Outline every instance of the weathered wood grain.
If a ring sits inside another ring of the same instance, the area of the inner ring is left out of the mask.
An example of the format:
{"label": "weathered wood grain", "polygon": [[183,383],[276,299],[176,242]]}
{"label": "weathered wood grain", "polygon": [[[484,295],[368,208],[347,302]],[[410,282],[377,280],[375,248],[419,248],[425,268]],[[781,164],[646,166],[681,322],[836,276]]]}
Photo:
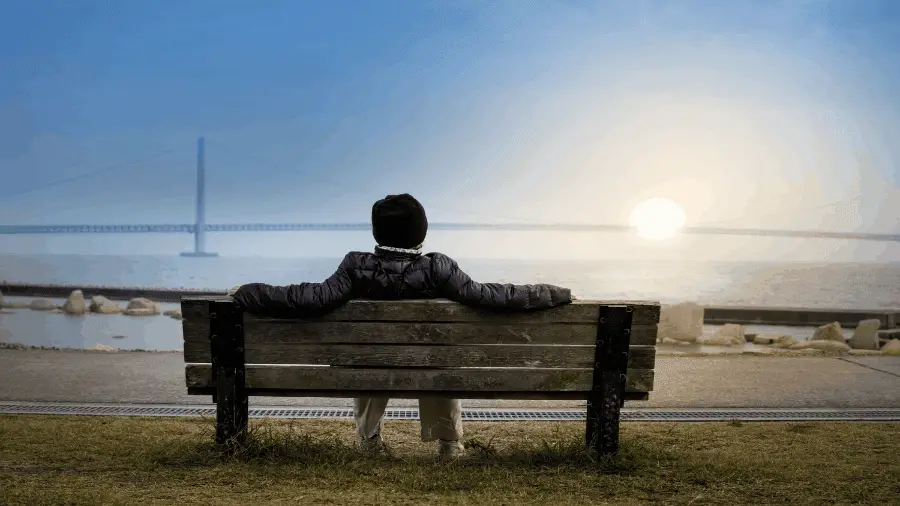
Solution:
{"label": "weathered wood grain", "polygon": [[[657,324],[659,320],[659,304],[655,302],[639,301],[578,301],[552,309],[524,312],[502,312],[471,308],[461,304],[442,299],[428,300],[380,301],[354,300],[324,316],[315,319],[315,321],[377,321],[444,322],[547,323],[593,323],[597,321],[599,305],[634,305],[633,325]],[[228,299],[221,297],[187,297],[182,300],[182,314],[187,319],[208,318],[208,305],[206,301]],[[247,315],[244,321],[248,321],[252,318]]]}
{"label": "weathered wood grain", "polygon": [[[330,390],[326,391],[318,390],[297,390],[248,388],[247,392],[252,396],[285,397],[324,397],[343,398],[366,397],[383,397],[395,399],[415,399],[427,396],[436,396],[460,399],[506,399],[529,400],[587,400],[589,392],[554,392],[550,391],[540,392],[528,392],[522,391],[514,392],[492,391],[467,392],[453,391],[431,391],[423,394],[415,391],[380,390],[358,390],[351,392]],[[213,394],[216,389],[209,387],[191,387],[186,389],[188,395],[198,395],[209,396]],[[649,399],[649,392],[626,392],[623,397],[627,401],[645,401]]]}
{"label": "weathered wood grain", "polygon": [[[301,366],[279,366],[247,365],[246,370],[246,385],[248,389],[269,389],[319,391],[369,391],[374,390],[428,392],[443,391],[466,392],[546,392],[551,391],[574,392],[586,392],[591,389],[593,369],[581,369],[387,369]],[[626,392],[652,392],[654,374],[652,370],[631,369],[627,373]],[[185,368],[187,388],[202,388],[211,386],[211,366],[207,364],[188,364]]]}
{"label": "weathered wood grain", "polygon": [[[597,335],[597,323],[551,324],[440,323],[392,322],[307,322],[296,320],[272,319],[255,319],[248,316],[244,319],[245,342],[249,343],[340,344],[423,344],[465,345],[476,344],[538,344],[593,345]],[[209,342],[209,319],[185,319],[182,321],[184,342]],[[656,345],[657,324],[632,326],[630,340],[631,345]]]}
{"label": "weathered wood grain", "polygon": [[[349,345],[262,343],[247,342],[244,347],[244,359],[246,364],[292,364],[381,367],[497,367],[590,368],[594,366],[595,346],[486,345],[451,346],[435,345]],[[654,346],[631,346],[629,350],[628,368],[654,369],[656,350]],[[184,359],[186,363],[210,363],[210,344],[200,342],[184,342]]]}

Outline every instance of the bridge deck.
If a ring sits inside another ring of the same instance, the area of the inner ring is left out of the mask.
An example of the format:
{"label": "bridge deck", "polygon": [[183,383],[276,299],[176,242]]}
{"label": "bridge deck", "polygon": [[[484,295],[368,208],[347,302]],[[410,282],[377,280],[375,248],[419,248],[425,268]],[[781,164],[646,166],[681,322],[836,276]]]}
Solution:
{"label": "bridge deck", "polygon": [[[98,234],[121,233],[182,233],[195,234],[198,228],[192,224],[71,224],[69,225],[0,225],[0,234],[76,234],[85,233]],[[900,233],[872,233],[829,231],[750,229],[707,227],[696,226],[683,228],[681,233],[705,235],[730,235],[859,240],[894,242],[900,242]],[[596,224],[582,224],[468,223],[434,223],[428,227],[433,230],[542,231],[589,232],[630,232],[632,227],[624,225]],[[249,223],[247,224],[208,224],[202,229],[208,232],[300,231],[339,231],[370,230],[371,225],[366,223]]]}

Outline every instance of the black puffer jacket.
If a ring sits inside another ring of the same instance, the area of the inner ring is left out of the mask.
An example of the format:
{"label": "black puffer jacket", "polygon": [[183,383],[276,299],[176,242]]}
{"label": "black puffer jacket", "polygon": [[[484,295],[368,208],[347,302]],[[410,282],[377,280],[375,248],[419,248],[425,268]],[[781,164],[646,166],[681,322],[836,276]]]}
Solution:
{"label": "black puffer jacket", "polygon": [[245,311],[259,315],[289,317],[317,316],[337,308],[352,299],[387,300],[444,298],[471,306],[490,309],[523,311],[549,308],[571,302],[570,289],[545,284],[521,285],[474,282],[449,256],[438,253],[431,253],[423,255],[392,252],[377,249],[375,253],[352,252],[346,255],[335,273],[322,283],[303,283],[285,286],[275,286],[259,283],[248,284],[240,287],[233,298]]}

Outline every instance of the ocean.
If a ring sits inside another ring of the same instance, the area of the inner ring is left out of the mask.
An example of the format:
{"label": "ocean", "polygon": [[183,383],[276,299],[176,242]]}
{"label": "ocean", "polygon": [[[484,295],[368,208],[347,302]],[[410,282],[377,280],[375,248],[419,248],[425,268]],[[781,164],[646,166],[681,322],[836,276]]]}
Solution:
{"label": "ocean", "polygon": [[[485,282],[550,283],[569,287],[581,299],[646,299],[670,302],[691,300],[714,305],[741,305],[871,309],[900,307],[900,263],[785,263],[630,261],[535,261],[457,259],[461,268],[476,280]],[[323,280],[334,272],[341,258],[287,258],[235,257],[189,258],[173,256],[34,255],[0,255],[0,280],[11,282],[222,289],[249,282],[281,284]]]}
{"label": "ocean", "polygon": [[[550,283],[569,287],[581,299],[625,299],[656,300],[664,303],[694,301],[710,305],[736,305],[871,309],[900,308],[900,263],[758,263],[631,261],[550,261],[544,262],[460,259],[459,266],[479,282]],[[323,280],[333,273],[341,258],[243,258],[239,257],[189,258],[173,256],[33,255],[0,255],[0,279],[8,282],[221,289],[249,282],[281,284]],[[167,317],[127,317],[119,315],[75,317],[22,310],[0,314],[0,341],[23,343],[28,345],[85,348],[100,344],[126,349],[180,350],[181,346],[180,322]],[[793,328],[792,334],[806,336],[812,330]],[[757,331],[774,329],[757,326]],[[162,305],[167,309],[177,305]]]}

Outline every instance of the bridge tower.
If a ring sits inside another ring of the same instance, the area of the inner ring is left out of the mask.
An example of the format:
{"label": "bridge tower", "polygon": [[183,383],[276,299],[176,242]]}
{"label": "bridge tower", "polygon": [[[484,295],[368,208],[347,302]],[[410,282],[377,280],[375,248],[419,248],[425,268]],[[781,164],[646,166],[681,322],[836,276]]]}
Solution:
{"label": "bridge tower", "polygon": [[180,253],[184,257],[217,257],[218,253],[206,252],[206,231],[205,208],[205,138],[199,137],[197,145],[197,182],[196,211],[194,231],[194,251]]}

